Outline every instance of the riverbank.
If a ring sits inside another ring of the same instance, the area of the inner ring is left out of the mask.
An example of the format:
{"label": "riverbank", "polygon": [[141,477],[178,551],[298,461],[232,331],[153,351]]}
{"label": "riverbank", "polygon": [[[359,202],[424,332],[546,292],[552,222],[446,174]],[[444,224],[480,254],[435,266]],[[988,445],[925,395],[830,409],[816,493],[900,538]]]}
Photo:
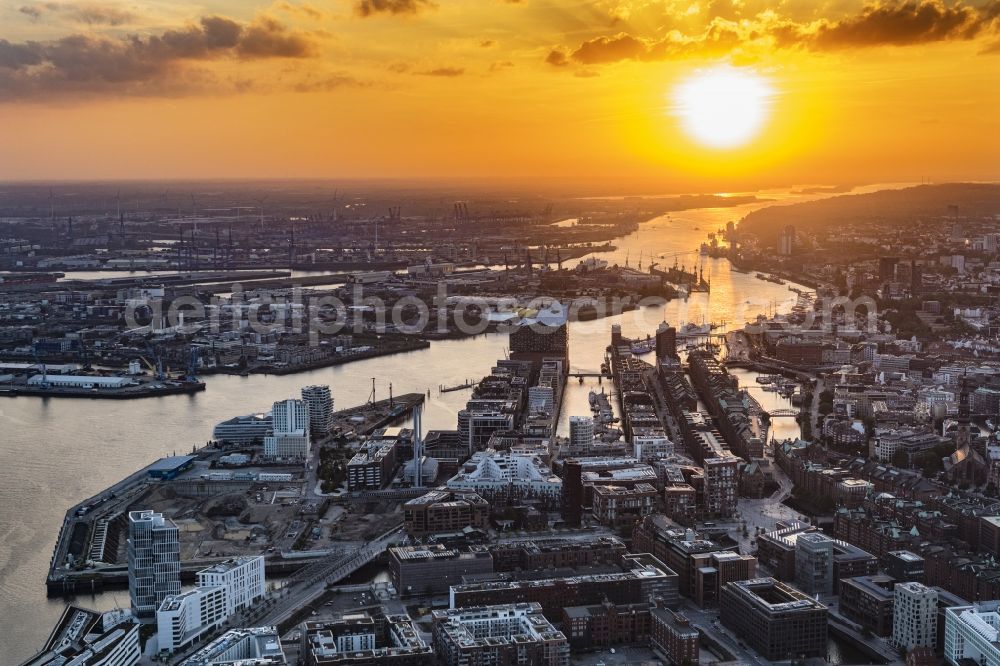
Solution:
{"label": "riverbank", "polygon": [[199,393],[206,389],[205,382],[185,381],[177,383],[149,383],[138,386],[112,389],[104,388],[58,387],[44,387],[9,385],[0,387],[0,397],[84,398],[94,400],[130,400],[171,395]]}
{"label": "riverbank", "polygon": [[247,376],[252,374],[269,375],[289,375],[342,365],[374,358],[417,351],[429,348],[430,342],[418,338],[402,339],[390,347],[365,350],[317,360],[304,363],[291,364],[280,366],[276,365],[250,366],[244,368],[216,367],[201,371],[203,375],[219,374]]}

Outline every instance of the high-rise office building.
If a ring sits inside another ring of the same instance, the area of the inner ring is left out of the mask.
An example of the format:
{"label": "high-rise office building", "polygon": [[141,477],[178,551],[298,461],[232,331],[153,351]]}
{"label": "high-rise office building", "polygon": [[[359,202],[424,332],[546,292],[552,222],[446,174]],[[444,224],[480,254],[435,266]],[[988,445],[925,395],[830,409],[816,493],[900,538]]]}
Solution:
{"label": "high-rise office building", "polygon": [[896,277],[896,269],[898,261],[898,258],[894,257],[880,257],[878,262],[879,272],[879,281],[882,283],[894,281]]}
{"label": "high-rise office building", "polygon": [[938,591],[917,582],[896,583],[893,607],[893,627],[892,642],[897,646],[909,650],[920,646],[934,648],[936,644],[938,608]]}
{"label": "high-rise office building", "polygon": [[129,582],[129,591],[133,613],[137,618],[146,619],[152,618],[162,601],[169,595],[177,594],[181,591],[180,575],[179,538],[177,528],[173,522],[150,510],[129,512],[129,528],[127,549]]}
{"label": "high-rise office building", "polygon": [[570,441],[571,449],[575,451],[586,451],[592,446],[595,432],[594,420],[590,417],[584,416],[570,416]]}
{"label": "high-rise office building", "polygon": [[[953,222],[951,228],[951,233],[950,235],[951,241],[955,242],[964,240],[965,234],[964,225],[960,222]],[[955,212],[957,215],[957,206]]]}
{"label": "high-rise office building", "polygon": [[706,515],[727,520],[732,519],[737,507],[737,494],[739,474],[740,459],[728,453],[720,456],[703,459],[705,506]]}
{"label": "high-rise office building", "polygon": [[332,428],[334,403],[329,386],[325,385],[312,385],[304,387],[301,392],[303,400],[307,406],[310,432],[313,437],[322,437]]}
{"label": "high-rise office building", "polygon": [[662,359],[666,357],[677,357],[676,329],[670,326],[665,322],[661,322],[657,330],[655,338],[656,352],[657,359]]}
{"label": "high-rise office building", "polygon": [[789,225],[782,229],[779,233],[777,246],[778,254],[782,256],[789,256],[793,254],[795,246],[796,234],[795,226]]}
{"label": "high-rise office building", "polygon": [[910,265],[910,289],[912,295],[916,295],[921,292],[923,285],[923,265],[917,265],[915,261],[911,260]]}
{"label": "high-rise office building", "polygon": [[833,579],[834,541],[825,535],[818,532],[812,532],[798,535],[795,550],[795,578],[797,587],[804,592],[811,595],[820,594],[831,594],[833,590]]}

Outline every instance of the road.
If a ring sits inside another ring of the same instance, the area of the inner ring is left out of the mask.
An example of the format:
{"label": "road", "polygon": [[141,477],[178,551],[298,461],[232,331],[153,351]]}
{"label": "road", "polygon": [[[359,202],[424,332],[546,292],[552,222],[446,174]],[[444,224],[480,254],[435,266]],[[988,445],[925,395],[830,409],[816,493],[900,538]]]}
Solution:
{"label": "road", "polygon": [[[278,626],[300,610],[315,602],[326,592],[328,585],[335,584],[372,560],[400,539],[403,533],[402,526],[385,533],[362,547],[342,555],[331,556],[301,570],[289,579],[287,585],[273,592],[249,609],[232,617],[218,633],[218,635],[230,627],[249,626]],[[178,664],[209,642],[213,638],[207,635],[197,646],[172,656],[170,664]]]}
{"label": "road", "polygon": [[860,626],[844,618],[830,608],[829,618],[831,629],[836,626],[838,630],[850,636],[858,642],[863,643],[871,649],[879,653],[888,664],[899,665],[904,663],[900,658],[899,652],[886,638],[872,635],[865,636],[860,630]]}
{"label": "road", "polygon": [[748,648],[740,646],[743,641],[720,623],[718,610],[699,609],[693,602],[687,601],[681,611],[684,615],[690,619],[693,626],[716,643],[720,645],[742,664],[751,664],[761,666],[769,662]]}
{"label": "road", "polygon": [[543,537],[526,531],[506,532],[508,533],[499,532],[491,539],[491,543],[506,543],[526,541],[537,543],[555,539],[576,539],[587,540],[607,536],[615,536],[615,531],[599,525],[582,528],[550,529]]}
{"label": "road", "polygon": [[821,432],[821,425],[819,422],[819,411],[820,395],[825,388],[823,378],[817,378],[815,387],[813,389],[813,396],[812,403],[810,407],[810,418],[811,430],[813,437],[817,437]]}
{"label": "road", "polygon": [[325,591],[327,586],[338,582],[372,560],[393,544],[400,540],[403,530],[399,527],[384,534],[362,547],[343,556],[336,556],[305,569],[288,585],[279,590],[277,602],[256,621],[265,625],[278,624],[298,610],[315,600]]}
{"label": "road", "polygon": [[683,436],[678,425],[673,418],[667,406],[669,404],[664,395],[663,390],[655,369],[647,369],[644,379],[647,389],[652,388],[652,392],[655,398],[656,403],[655,407],[661,422],[667,429],[670,438],[675,444],[675,446],[682,446],[684,441]]}

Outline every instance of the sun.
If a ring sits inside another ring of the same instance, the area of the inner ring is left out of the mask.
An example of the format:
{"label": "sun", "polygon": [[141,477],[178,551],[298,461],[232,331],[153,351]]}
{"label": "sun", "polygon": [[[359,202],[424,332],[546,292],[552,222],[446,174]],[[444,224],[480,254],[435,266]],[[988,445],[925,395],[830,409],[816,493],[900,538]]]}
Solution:
{"label": "sun", "polygon": [[696,141],[708,147],[719,149],[735,148],[746,144],[759,134],[768,117],[774,92],[768,79],[751,69],[734,67],[730,65],[720,65],[708,69],[695,71],[672,90],[673,114],[678,117],[685,133]]}

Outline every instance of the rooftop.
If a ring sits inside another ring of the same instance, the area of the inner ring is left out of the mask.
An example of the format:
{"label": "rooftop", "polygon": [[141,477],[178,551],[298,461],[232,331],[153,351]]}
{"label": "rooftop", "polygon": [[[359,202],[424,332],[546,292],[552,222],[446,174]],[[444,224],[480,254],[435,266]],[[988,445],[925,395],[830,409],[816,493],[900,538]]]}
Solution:
{"label": "rooftop", "polygon": [[220,562],[200,571],[199,573],[208,573],[212,574],[219,573],[226,573],[256,560],[263,560],[263,556],[244,556]]}
{"label": "rooftop", "polygon": [[195,456],[183,455],[181,456],[173,456],[161,458],[148,467],[149,471],[171,471],[179,468],[195,460]]}

